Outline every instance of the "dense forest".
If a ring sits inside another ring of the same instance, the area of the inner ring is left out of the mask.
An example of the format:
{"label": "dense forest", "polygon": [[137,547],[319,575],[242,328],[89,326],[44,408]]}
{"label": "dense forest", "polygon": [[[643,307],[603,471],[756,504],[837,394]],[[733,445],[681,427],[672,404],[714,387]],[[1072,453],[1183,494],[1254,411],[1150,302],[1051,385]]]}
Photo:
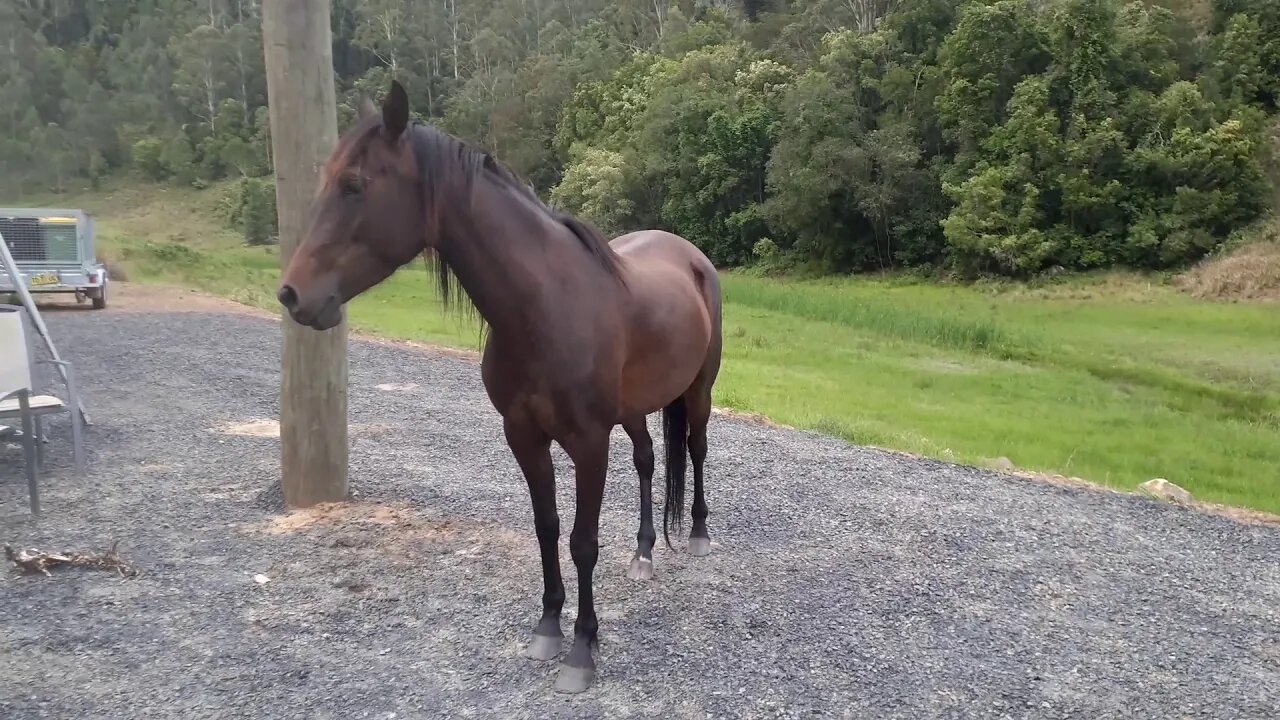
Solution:
{"label": "dense forest", "polygon": [[[918,266],[1022,276],[1060,269],[1179,267],[1219,247],[1268,210],[1271,137],[1280,93],[1280,2],[1267,0],[604,0],[331,0],[340,128],[351,120],[360,92],[379,98],[393,76],[405,85],[421,118],[484,147],[531,181],[551,204],[586,217],[609,233],[661,226],[690,237],[722,265],[812,266],[837,272]],[[92,184],[125,172],[159,183],[204,185],[231,178],[226,210],[251,242],[269,241],[274,219],[259,0],[0,0],[0,189],[7,197]]]}

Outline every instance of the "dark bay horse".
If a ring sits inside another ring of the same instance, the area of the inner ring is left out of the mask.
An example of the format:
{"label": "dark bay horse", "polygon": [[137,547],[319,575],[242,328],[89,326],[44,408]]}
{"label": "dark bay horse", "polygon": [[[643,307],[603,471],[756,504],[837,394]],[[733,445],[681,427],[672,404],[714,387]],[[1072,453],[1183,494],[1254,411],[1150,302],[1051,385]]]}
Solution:
{"label": "dark bay horse", "polygon": [[580,583],[574,642],[556,681],[556,690],[579,693],[594,683],[597,624],[592,588],[611,429],[620,423],[632,441],[641,497],[637,548],[627,574],[638,581],[652,578],[655,532],[652,517],[651,485],[655,462],[646,416],[662,410],[666,457],[664,538],[682,523],[686,454],[693,464],[694,489],[688,550],[699,557],[710,552],[703,473],[712,388],[720,368],[722,341],[720,279],[707,257],[685,239],[662,231],[639,231],[608,241],[583,221],[551,210],[531,190],[491,156],[428,125],[409,122],[409,105],[404,89],[394,80],[380,110],[364,100],[358,122],[342,136],[324,167],[307,230],[282,277],[277,297],[296,322],[322,332],[338,324],[342,306],[424,252],[434,259],[444,301],[468,300],[483,318],[487,334],[480,373],[489,398],[503,421],[506,440],[528,484],[544,579],[543,611],[525,655],[542,661],[557,657],[563,641],[560,616],[565,597],[558,551],[559,527],[550,444],[557,441],[575,463],[576,509],[569,545]]}

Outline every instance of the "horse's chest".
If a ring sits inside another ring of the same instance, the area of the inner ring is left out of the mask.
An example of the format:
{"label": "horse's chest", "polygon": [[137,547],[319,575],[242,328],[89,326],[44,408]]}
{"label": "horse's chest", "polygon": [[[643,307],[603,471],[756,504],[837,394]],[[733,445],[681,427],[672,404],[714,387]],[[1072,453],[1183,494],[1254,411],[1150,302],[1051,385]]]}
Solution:
{"label": "horse's chest", "polygon": [[486,356],[482,377],[491,401],[498,412],[505,417],[519,417],[534,423],[553,436],[571,433],[584,426],[612,416],[617,403],[616,394],[605,391],[614,383],[603,383],[586,368],[574,368],[571,364],[536,361],[513,362]]}

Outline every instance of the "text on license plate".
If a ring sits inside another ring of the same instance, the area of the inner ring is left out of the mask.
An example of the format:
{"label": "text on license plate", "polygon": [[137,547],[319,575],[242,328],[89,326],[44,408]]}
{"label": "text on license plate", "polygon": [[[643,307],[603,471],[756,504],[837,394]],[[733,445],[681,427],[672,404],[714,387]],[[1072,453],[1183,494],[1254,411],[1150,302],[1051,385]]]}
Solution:
{"label": "text on license plate", "polygon": [[31,276],[29,282],[30,286],[35,287],[58,284],[60,281],[59,276],[55,273],[47,272]]}

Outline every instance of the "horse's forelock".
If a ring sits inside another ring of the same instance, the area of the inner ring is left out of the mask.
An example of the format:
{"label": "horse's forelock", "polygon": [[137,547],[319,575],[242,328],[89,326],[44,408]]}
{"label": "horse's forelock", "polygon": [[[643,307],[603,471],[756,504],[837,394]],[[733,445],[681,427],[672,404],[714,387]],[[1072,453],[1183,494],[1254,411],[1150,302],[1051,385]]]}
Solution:
{"label": "horse's forelock", "polygon": [[368,145],[376,135],[380,126],[380,118],[375,115],[358,121],[351,130],[339,137],[338,141],[328,160],[322,168],[322,177],[325,187],[337,180],[345,169],[351,166],[358,157],[363,154]]}

